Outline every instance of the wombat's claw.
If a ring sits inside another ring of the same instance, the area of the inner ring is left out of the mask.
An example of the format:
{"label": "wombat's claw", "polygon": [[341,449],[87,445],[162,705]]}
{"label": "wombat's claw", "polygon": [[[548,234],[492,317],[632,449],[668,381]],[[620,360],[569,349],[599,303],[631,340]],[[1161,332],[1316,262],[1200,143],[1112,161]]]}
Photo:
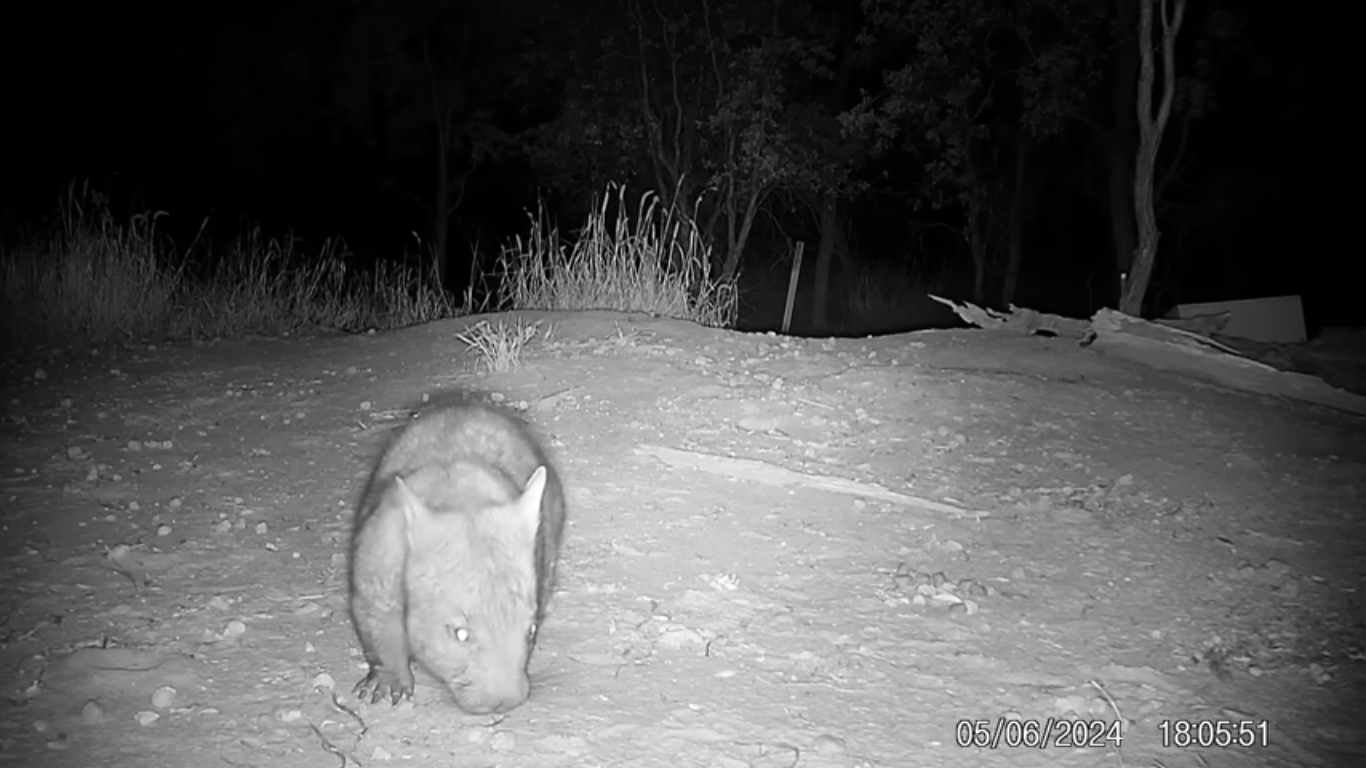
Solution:
{"label": "wombat's claw", "polygon": [[399,673],[381,669],[372,668],[365,678],[358,682],[354,689],[354,694],[362,701],[375,704],[387,697],[392,705],[397,705],[402,699],[411,699],[414,692],[414,684],[410,677],[406,680]]}

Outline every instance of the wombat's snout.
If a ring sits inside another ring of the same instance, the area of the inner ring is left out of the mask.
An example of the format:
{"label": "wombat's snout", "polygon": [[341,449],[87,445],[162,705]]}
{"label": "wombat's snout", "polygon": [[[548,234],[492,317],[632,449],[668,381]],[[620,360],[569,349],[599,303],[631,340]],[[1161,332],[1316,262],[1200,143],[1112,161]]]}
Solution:
{"label": "wombat's snout", "polygon": [[528,678],[524,675],[517,675],[510,679],[499,684],[485,686],[479,689],[469,688],[462,690],[457,698],[457,702],[464,711],[477,715],[501,713],[511,710],[525,702],[529,695],[530,686]]}

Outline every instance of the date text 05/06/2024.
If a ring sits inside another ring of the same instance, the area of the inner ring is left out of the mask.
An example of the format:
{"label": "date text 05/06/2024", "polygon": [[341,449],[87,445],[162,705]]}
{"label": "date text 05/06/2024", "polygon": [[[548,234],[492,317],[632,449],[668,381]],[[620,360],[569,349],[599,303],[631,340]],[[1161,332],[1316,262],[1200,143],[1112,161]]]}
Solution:
{"label": "date text 05/06/2024", "polygon": [[1117,749],[1122,746],[1123,726],[1119,720],[1077,720],[1050,717],[1044,720],[1001,717],[995,719],[959,720],[955,729],[955,743],[960,747],[972,747],[994,749],[1005,747],[1021,747],[1037,749],[1058,748],[1074,748]]}

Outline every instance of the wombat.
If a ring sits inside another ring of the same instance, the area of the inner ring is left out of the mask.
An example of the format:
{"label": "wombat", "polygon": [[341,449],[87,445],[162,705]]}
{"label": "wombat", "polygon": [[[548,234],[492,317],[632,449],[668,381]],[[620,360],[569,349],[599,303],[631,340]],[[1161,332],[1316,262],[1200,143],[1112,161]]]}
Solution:
{"label": "wombat", "polygon": [[350,559],[350,610],[370,670],[353,691],[373,704],[387,697],[394,704],[413,695],[412,658],[443,683],[462,709],[474,715],[507,711],[523,703],[529,695],[528,663],[554,586],[566,508],[558,474],[525,424],[512,414],[485,404],[467,402],[432,409],[409,424],[382,454],[364,492],[355,518]]}

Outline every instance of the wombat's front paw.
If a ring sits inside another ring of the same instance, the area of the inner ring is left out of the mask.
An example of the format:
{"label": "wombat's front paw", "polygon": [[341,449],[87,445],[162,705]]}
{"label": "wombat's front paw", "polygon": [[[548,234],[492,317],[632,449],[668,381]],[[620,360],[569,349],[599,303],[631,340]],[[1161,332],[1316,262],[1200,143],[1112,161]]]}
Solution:
{"label": "wombat's front paw", "polygon": [[414,692],[414,679],[409,669],[391,669],[372,666],[366,677],[355,685],[354,693],[360,700],[375,704],[386,697],[394,706],[402,699],[411,699]]}

